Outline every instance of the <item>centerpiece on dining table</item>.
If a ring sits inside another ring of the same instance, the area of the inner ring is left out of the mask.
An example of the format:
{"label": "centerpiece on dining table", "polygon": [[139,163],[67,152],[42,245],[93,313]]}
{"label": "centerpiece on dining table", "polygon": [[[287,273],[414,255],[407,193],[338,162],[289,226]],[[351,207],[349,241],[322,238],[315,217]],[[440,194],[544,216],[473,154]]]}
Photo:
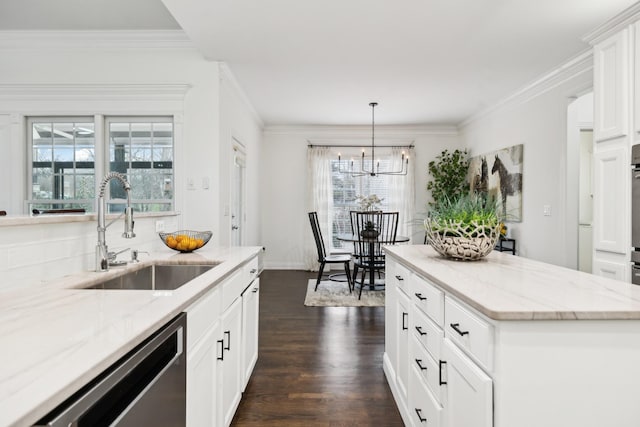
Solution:
{"label": "centerpiece on dining table", "polygon": [[[356,197],[356,201],[359,203],[361,212],[375,212],[380,210],[380,205],[383,200],[379,198],[375,193],[371,195],[367,196],[360,195]],[[366,221],[364,229],[360,231],[360,236],[367,239],[373,239],[377,238],[379,234],[379,230],[377,230],[376,225],[373,221]]]}

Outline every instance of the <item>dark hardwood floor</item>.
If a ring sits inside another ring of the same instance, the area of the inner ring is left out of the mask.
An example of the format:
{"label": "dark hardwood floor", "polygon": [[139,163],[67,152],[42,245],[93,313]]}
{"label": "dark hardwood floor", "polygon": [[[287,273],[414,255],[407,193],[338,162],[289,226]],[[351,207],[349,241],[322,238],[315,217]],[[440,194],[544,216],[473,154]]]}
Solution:
{"label": "dark hardwood floor", "polygon": [[403,426],[402,421],[383,373],[384,329],[384,307],[307,307],[303,306],[307,280],[315,274],[302,271],[287,271],[265,270],[261,276],[259,359],[232,423],[233,426]]}

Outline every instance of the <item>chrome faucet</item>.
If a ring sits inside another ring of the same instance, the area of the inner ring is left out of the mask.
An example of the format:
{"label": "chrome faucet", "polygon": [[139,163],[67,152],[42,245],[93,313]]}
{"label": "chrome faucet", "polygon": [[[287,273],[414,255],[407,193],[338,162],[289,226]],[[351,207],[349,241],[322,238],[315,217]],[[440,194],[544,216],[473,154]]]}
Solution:
{"label": "chrome faucet", "polygon": [[127,194],[127,205],[124,214],[124,230],[122,237],[129,239],[135,237],[133,215],[133,210],[131,206],[130,193],[131,188],[124,175],[116,172],[109,172],[103,179],[100,185],[100,189],[98,199],[98,223],[97,227],[98,237],[98,241],[96,247],[96,271],[101,272],[108,271],[109,267],[109,253],[105,238],[105,234],[107,227],[117,220],[119,216],[109,223],[105,225],[105,213],[106,209],[104,195],[108,182],[112,179],[117,179],[122,183],[123,187]]}

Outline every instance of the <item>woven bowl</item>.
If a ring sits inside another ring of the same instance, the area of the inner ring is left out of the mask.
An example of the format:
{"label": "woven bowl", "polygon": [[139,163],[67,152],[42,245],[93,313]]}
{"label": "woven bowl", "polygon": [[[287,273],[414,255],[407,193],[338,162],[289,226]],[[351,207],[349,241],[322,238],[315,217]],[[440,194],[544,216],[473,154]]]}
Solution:
{"label": "woven bowl", "polygon": [[166,246],[177,251],[184,253],[192,252],[206,245],[212,236],[212,231],[201,231],[181,230],[169,233],[160,232],[159,236]]}
{"label": "woven bowl", "polygon": [[478,260],[486,256],[493,250],[500,235],[500,224],[494,225],[495,224],[474,223],[475,227],[470,228],[451,220],[448,224],[437,223],[427,218],[424,223],[426,232],[427,242],[441,255],[445,257],[463,260]]}

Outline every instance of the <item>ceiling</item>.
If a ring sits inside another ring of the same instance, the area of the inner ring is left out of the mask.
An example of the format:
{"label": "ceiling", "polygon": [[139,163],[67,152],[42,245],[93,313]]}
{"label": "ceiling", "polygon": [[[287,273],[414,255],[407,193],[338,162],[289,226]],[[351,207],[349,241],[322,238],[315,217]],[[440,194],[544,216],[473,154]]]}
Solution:
{"label": "ceiling", "polygon": [[370,101],[377,101],[376,124],[458,124],[475,113],[490,106],[589,47],[582,39],[584,35],[634,3],[630,0],[326,0],[318,1],[278,0],[2,0],[0,7],[0,30],[35,29],[63,30],[154,29],[183,29],[207,58],[226,62],[266,125],[369,124],[371,119]]}

